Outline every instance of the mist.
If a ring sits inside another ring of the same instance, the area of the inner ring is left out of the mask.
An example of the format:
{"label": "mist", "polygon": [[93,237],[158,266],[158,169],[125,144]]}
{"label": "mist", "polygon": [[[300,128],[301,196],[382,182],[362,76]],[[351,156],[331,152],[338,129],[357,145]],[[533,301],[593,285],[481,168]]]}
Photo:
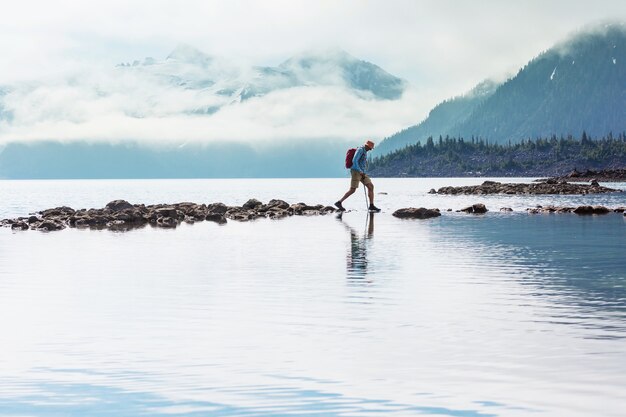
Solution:
{"label": "mist", "polygon": [[67,73],[52,80],[23,82],[5,86],[0,94],[0,143],[54,140],[63,142],[84,141],[115,143],[129,141],[142,144],[165,145],[192,143],[242,143],[263,146],[269,142],[333,139],[347,141],[382,137],[412,123],[429,109],[417,90],[404,82],[401,95],[396,99],[382,99],[370,91],[347,85],[333,52],[318,53],[313,57],[320,63],[305,69],[295,68],[290,72],[281,67],[277,77],[274,68],[246,67],[222,58],[211,57],[196,50],[186,48],[191,56],[177,56],[159,60],[152,58],[111,68],[92,67],[78,72]]}

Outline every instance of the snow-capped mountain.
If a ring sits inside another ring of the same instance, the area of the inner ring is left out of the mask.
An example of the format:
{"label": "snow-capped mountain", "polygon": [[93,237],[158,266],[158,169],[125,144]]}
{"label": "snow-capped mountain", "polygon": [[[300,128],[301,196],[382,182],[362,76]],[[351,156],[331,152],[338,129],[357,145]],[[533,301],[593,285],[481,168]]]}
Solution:
{"label": "snow-capped mountain", "polygon": [[248,68],[237,66],[225,60],[210,56],[188,45],[179,45],[163,60],[156,60],[152,57],[118,65],[119,71],[129,71],[157,78],[177,87],[196,90],[204,90],[230,99],[224,103],[246,100],[255,97],[261,97],[274,91],[297,87],[332,86],[345,88],[365,98],[394,100],[400,98],[407,86],[405,81],[388,73],[376,65],[356,58],[341,50],[332,50],[303,53],[287,60],[275,67],[257,66]]}

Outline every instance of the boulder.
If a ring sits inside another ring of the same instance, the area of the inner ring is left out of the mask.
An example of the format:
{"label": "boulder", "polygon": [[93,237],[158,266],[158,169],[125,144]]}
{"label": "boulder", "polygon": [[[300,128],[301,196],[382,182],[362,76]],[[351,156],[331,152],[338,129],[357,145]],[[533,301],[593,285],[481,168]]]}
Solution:
{"label": "boulder", "polygon": [[508,207],[504,207],[500,208],[500,211],[503,212],[512,212],[513,210],[512,208]]}
{"label": "boulder", "polygon": [[218,202],[219,203],[213,203],[206,206],[207,213],[217,214],[221,214],[222,215],[227,212],[228,208],[224,203]]}
{"label": "boulder", "polygon": [[476,203],[478,204],[472,204],[474,205],[459,210],[459,212],[463,212],[477,214],[483,214],[487,212],[488,212],[488,210],[485,205],[481,203]]}
{"label": "boulder", "polygon": [[178,211],[175,207],[171,206],[165,206],[167,207],[158,208],[154,210],[155,215],[156,213],[157,218],[166,217],[174,219],[180,219],[184,218],[184,213]]}
{"label": "boulder", "polygon": [[425,219],[442,216],[439,209],[429,209],[421,207],[419,208],[402,208],[395,211],[392,215],[399,218],[404,218]]}
{"label": "boulder", "polygon": [[607,214],[611,212],[612,211],[608,208],[604,206],[594,206],[593,209],[593,214]]}
{"label": "boulder", "polygon": [[593,214],[593,207],[591,206],[580,206],[575,209],[574,210],[573,212],[579,215],[589,215]]}
{"label": "boulder", "polygon": [[273,199],[268,202],[267,206],[270,208],[286,209],[290,206],[289,203],[286,202],[282,200],[277,199]]}
{"label": "boulder", "polygon": [[215,222],[219,224],[223,224],[227,223],[227,219],[225,218],[223,214],[215,213],[209,213],[205,218],[205,220]]}
{"label": "boulder", "polygon": [[52,221],[45,220],[43,222],[36,224],[36,230],[43,231],[54,231],[61,230],[65,228],[65,225],[61,223]]}
{"label": "boulder", "polygon": [[106,204],[105,208],[111,211],[116,212],[128,209],[130,209],[134,208],[134,206],[128,202],[124,200],[115,200]]}
{"label": "boulder", "polygon": [[437,194],[437,191],[433,188],[431,188],[428,193],[431,194]]}
{"label": "boulder", "polygon": [[593,179],[590,181],[590,185],[592,186],[599,187],[600,185],[597,179]]}
{"label": "boulder", "polygon": [[246,209],[247,210],[254,209],[263,204],[263,203],[253,198],[254,199],[250,199],[245,203],[243,204],[242,208]]}
{"label": "boulder", "polygon": [[177,220],[171,217],[165,216],[158,218],[157,223],[156,221],[157,226],[165,228],[175,228],[178,224]]}
{"label": "boulder", "polygon": [[45,210],[40,212],[40,213],[44,218],[48,217],[57,216],[69,216],[74,214],[75,210],[71,208],[66,206],[61,206],[63,207],[58,207]]}
{"label": "boulder", "polygon": [[30,225],[22,221],[18,221],[11,224],[11,229],[14,230],[28,230]]}
{"label": "boulder", "polygon": [[575,213],[581,215],[606,214],[612,211],[606,207],[602,206],[579,206],[572,211]]}

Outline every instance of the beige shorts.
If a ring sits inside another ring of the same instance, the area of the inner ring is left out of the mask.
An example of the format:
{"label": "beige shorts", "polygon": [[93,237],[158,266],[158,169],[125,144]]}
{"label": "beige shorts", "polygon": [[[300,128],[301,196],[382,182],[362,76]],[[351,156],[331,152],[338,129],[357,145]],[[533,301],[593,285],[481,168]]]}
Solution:
{"label": "beige shorts", "polygon": [[373,183],[370,177],[365,174],[360,172],[356,170],[351,170],[351,183],[350,187],[353,188],[358,188],[359,186],[359,182],[362,182],[366,186]]}

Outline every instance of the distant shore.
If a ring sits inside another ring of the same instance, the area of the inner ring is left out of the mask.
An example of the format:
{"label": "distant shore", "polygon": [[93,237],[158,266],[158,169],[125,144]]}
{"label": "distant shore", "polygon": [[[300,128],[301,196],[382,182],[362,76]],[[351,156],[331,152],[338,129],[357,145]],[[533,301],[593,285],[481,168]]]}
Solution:
{"label": "distant shore", "polygon": [[621,169],[590,170],[588,170],[581,172],[575,169],[567,175],[536,180],[539,181],[554,180],[558,181],[577,182],[587,181],[594,182],[592,181],[601,182],[626,182],[626,168]]}

